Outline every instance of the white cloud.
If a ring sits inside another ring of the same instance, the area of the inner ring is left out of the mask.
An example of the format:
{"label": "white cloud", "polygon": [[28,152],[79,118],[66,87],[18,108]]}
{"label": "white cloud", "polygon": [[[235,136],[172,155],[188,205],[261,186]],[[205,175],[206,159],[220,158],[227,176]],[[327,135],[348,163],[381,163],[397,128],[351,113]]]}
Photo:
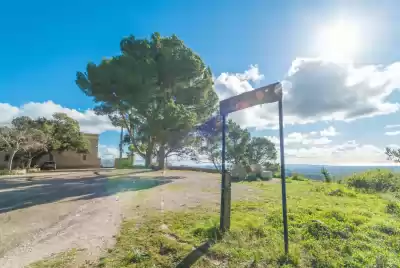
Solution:
{"label": "white cloud", "polygon": [[396,144],[390,144],[385,147],[388,147],[394,149],[400,149],[400,145]]}
{"label": "white cloud", "polygon": [[20,116],[28,116],[32,118],[42,117],[51,118],[54,113],[59,112],[65,113],[72,118],[78,121],[80,125],[82,132],[88,133],[99,134],[105,131],[112,130],[117,130],[110,122],[107,116],[99,116],[94,113],[94,111],[89,109],[81,112],[77,110],[63,107],[51,101],[47,101],[42,103],[32,102],[27,103],[19,107],[13,106],[9,104],[5,103],[0,103],[0,125],[9,124],[13,118]]}
{"label": "white cloud", "polygon": [[389,129],[392,128],[400,128],[400,124],[396,124],[392,125],[387,125],[384,127]]}
{"label": "white cloud", "polygon": [[353,140],[340,144],[324,146],[320,147],[314,146],[307,148],[291,148],[285,149],[285,154],[288,162],[294,164],[294,163],[332,164],[352,164],[356,165],[363,164],[389,164],[393,163],[387,160],[383,149],[370,144],[359,144]]}
{"label": "white cloud", "polygon": [[[325,130],[321,131],[320,132],[320,136],[318,136],[318,132],[314,131],[309,133],[305,133],[295,132],[290,133],[284,138],[284,142],[286,146],[290,146],[309,145],[307,146],[314,145],[324,145],[328,144],[332,142],[333,141],[326,137],[324,137],[328,135],[323,135]],[[277,145],[279,144],[279,138],[275,136],[266,136],[269,140]]]}
{"label": "white cloud", "polygon": [[[320,59],[295,59],[284,80],[284,124],[302,124],[319,121],[341,120],[348,121],[368,117],[393,113],[399,110],[400,104],[387,101],[389,96],[400,87],[400,62],[385,66],[372,65],[364,66],[356,66],[349,63],[335,63],[324,61]],[[255,64],[242,74],[223,73],[215,79],[215,86],[220,99],[224,99],[254,89],[252,83],[258,81],[262,78]],[[277,113],[277,104],[265,104],[230,114],[231,118],[244,127],[255,127],[259,129],[265,127],[276,127],[278,122]],[[250,72],[258,75],[249,75]]]}
{"label": "white cloud", "polygon": [[[371,144],[360,144],[353,140],[342,143],[335,143],[326,136],[326,129],[318,132],[314,131],[307,133],[293,132],[288,134],[285,138],[285,156],[288,164],[320,164],[343,165],[362,165],[366,164],[389,165],[394,163],[389,161],[384,153],[385,148],[381,148]],[[267,136],[267,138],[275,144],[279,153],[279,138],[275,136]],[[392,148],[400,148],[400,146],[394,144],[386,146]],[[334,131],[328,131],[331,135]]]}
{"label": "white cloud", "polygon": [[320,131],[320,135],[323,136],[327,137],[330,136],[334,136],[338,135],[338,133],[334,127],[332,126],[330,126],[326,129],[322,129],[324,130]]}
{"label": "white cloud", "polygon": [[385,135],[389,136],[393,136],[400,135],[400,131],[392,131],[390,132],[385,132]]}

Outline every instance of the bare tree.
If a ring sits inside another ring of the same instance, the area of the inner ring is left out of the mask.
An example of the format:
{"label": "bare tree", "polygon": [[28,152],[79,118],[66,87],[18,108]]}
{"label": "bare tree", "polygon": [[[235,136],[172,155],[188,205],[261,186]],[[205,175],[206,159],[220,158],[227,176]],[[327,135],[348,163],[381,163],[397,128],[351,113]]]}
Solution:
{"label": "bare tree", "polygon": [[26,152],[39,149],[43,147],[45,143],[45,139],[44,135],[41,131],[33,129],[24,129],[12,127],[0,127],[0,151],[4,151],[10,153],[8,165],[8,170],[12,169],[13,162],[15,155],[19,152]]}

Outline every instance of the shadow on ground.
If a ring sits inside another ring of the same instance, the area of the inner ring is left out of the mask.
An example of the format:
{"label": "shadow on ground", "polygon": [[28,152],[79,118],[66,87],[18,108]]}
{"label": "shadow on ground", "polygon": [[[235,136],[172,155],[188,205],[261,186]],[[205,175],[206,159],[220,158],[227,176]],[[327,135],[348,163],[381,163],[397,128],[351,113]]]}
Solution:
{"label": "shadow on ground", "polygon": [[0,214],[15,210],[43,204],[56,202],[68,198],[75,200],[87,200],[100,197],[109,196],[120,192],[129,191],[135,191],[147,189],[171,182],[175,179],[180,179],[180,177],[149,177],[143,178],[139,177],[117,178],[112,179],[97,176],[75,179],[64,179],[60,178],[54,179],[40,179],[28,181],[17,181],[10,179],[0,180]]}
{"label": "shadow on ground", "polygon": [[202,256],[206,255],[209,250],[215,242],[216,241],[211,240],[202,244],[196,248],[185,257],[176,267],[177,268],[183,268],[190,267],[199,260]]}
{"label": "shadow on ground", "polygon": [[190,267],[194,264],[202,257],[206,255],[212,246],[222,239],[223,235],[217,226],[212,226],[206,230],[206,232],[208,240],[199,246],[195,248],[181,261],[179,263],[176,267],[177,268],[183,268]]}

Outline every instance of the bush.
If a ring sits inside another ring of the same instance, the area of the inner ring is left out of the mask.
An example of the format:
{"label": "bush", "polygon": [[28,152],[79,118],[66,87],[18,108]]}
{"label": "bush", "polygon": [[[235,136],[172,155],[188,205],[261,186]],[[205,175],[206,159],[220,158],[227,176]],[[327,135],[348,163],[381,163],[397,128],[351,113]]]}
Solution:
{"label": "bush", "polygon": [[330,196],[348,197],[355,197],[357,196],[355,192],[352,191],[354,190],[342,188],[338,188],[338,189],[333,190],[327,193]]}
{"label": "bush", "polygon": [[321,173],[323,177],[324,182],[329,183],[330,183],[334,180],[333,179],[331,175],[328,170],[324,167],[322,167],[321,172]]}
{"label": "bush", "polygon": [[370,192],[394,192],[400,190],[400,174],[394,173],[389,170],[384,170],[379,169],[375,170],[372,170],[361,173],[357,173],[345,179],[347,186],[355,188],[363,191]]}
{"label": "bush", "polygon": [[20,175],[24,174],[25,171],[20,169],[17,169],[9,171],[10,170],[5,169],[4,170],[0,170],[0,176],[9,175]]}
{"label": "bush", "polygon": [[5,175],[11,175],[12,173],[8,170],[0,170],[0,176]]}
{"label": "bush", "polygon": [[251,173],[247,175],[247,180],[250,181],[256,181],[259,176],[258,177],[256,173]]}
{"label": "bush", "polygon": [[127,158],[121,158],[123,159],[116,158],[115,161],[115,167],[118,169],[129,169],[133,168],[133,164],[131,159]]}
{"label": "bush", "polygon": [[276,171],[278,172],[274,172],[273,175],[274,178],[281,178],[281,174],[280,171]]}
{"label": "bush", "polygon": [[393,215],[400,216],[400,203],[392,201],[391,201],[387,204],[386,208],[386,212]]}
{"label": "bush", "polygon": [[291,177],[288,178],[295,181],[308,181],[309,179],[300,174],[294,173],[293,174]]}

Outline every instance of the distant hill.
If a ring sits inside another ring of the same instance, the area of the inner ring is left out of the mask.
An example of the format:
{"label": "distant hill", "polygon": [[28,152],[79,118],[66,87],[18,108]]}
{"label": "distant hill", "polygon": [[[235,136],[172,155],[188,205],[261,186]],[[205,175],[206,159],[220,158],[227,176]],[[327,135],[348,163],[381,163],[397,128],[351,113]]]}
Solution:
{"label": "distant hill", "polygon": [[[400,165],[386,166],[373,166],[375,165],[367,166],[351,166],[329,165],[318,165],[296,164],[286,164],[286,175],[290,176],[294,173],[302,174],[306,177],[317,180],[322,179],[321,174],[321,168],[324,167],[328,170],[330,174],[336,178],[340,178],[351,175],[351,174],[373,169],[389,169],[395,172],[400,172]],[[199,167],[213,169],[215,165],[208,163],[199,163],[181,164],[177,162],[169,164],[176,167],[181,166]],[[139,160],[140,161],[136,161],[136,164],[139,164],[143,163]]]}
{"label": "distant hill", "polygon": [[[400,172],[400,166],[350,166],[328,165],[318,165],[296,164],[286,164],[286,175],[290,176],[294,173],[302,174],[306,177],[317,180],[322,179],[321,174],[321,168],[324,167],[330,172],[330,174],[336,178],[340,178],[351,175],[351,174],[368,170],[375,169],[389,169],[395,172]],[[205,163],[199,164],[181,165],[177,163],[174,163],[173,166],[189,166],[193,167],[214,168],[212,164]]]}

